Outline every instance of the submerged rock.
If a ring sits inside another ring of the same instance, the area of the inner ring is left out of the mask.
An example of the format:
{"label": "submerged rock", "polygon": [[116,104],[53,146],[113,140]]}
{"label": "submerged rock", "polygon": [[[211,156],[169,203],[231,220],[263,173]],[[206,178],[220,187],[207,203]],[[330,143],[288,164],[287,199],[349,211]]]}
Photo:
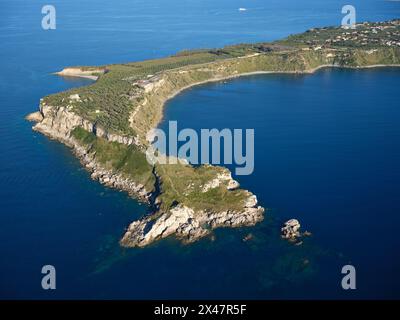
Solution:
{"label": "submerged rock", "polygon": [[247,234],[243,239],[242,238],[243,242],[246,242],[252,240],[254,237],[252,233]]}

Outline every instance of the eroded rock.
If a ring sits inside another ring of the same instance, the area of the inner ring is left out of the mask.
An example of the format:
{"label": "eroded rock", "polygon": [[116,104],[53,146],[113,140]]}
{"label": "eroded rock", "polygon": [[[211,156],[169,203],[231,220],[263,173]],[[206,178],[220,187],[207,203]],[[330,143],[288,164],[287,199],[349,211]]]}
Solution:
{"label": "eroded rock", "polygon": [[213,229],[220,227],[229,227],[252,226],[263,220],[264,208],[258,206],[252,199],[253,207],[244,207],[239,211],[226,211],[216,212],[196,211],[186,206],[180,204],[166,212],[158,216],[148,216],[136,221],[132,222],[125,234],[120,242],[121,245],[127,247],[143,247],[150,244],[155,241],[173,235],[185,243],[190,243],[195,241],[210,234]]}
{"label": "eroded rock", "polygon": [[299,231],[299,230],[301,226],[298,220],[296,219],[291,219],[287,221],[281,229],[282,238],[293,241],[295,241],[302,236],[301,235]]}

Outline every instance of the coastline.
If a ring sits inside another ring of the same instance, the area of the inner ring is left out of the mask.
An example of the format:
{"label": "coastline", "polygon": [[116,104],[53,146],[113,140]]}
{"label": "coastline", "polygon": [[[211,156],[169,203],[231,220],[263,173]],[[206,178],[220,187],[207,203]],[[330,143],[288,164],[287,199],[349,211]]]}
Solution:
{"label": "coastline", "polygon": [[[257,205],[257,198],[249,192],[249,199],[255,199],[242,213],[225,211],[211,213],[203,212],[194,212],[191,208],[184,206],[179,206],[169,212],[162,212],[156,211],[133,222],[128,227],[119,243],[124,247],[144,247],[160,239],[173,235],[185,243],[191,243],[210,234],[213,229],[221,227],[232,227],[253,226],[262,220],[265,209]],[[144,187],[114,172],[103,168],[93,156],[89,154],[87,149],[72,138],[57,136],[60,131],[45,130],[39,126],[35,126],[36,130],[69,146],[80,161],[84,168],[89,171],[92,179],[97,180],[105,186],[126,192],[132,197],[152,207],[156,205],[155,193],[146,191]],[[182,92],[193,87],[208,83],[217,82],[248,76],[266,74],[312,74],[324,68],[348,68],[343,66],[327,65],[320,66],[302,71],[260,71],[237,74],[200,81],[183,87],[169,95],[162,101],[162,110],[164,115],[166,103]],[[387,67],[400,67],[400,65],[371,65],[361,68],[351,67],[347,69],[357,69]],[[202,229],[203,224],[211,225],[211,229]],[[187,221],[194,221],[188,226],[183,228]],[[146,231],[149,225],[154,225],[150,230]]]}
{"label": "coastline", "polygon": [[[203,52],[196,52],[128,64],[117,64],[104,67],[68,67],[54,74],[61,76],[87,78],[95,81],[107,72],[107,77],[84,89],[76,89],[44,97],[40,103],[40,111],[27,116],[28,120],[36,121],[35,129],[71,147],[86,169],[92,172],[91,177],[104,184],[137,196],[144,190],[144,186],[150,190],[144,197],[154,210],[153,214],[144,216],[130,224],[120,242],[124,247],[143,247],[157,240],[173,235],[185,243],[190,243],[210,234],[215,228],[251,226],[263,220],[265,209],[258,205],[257,197],[249,191],[241,188],[228,169],[220,166],[206,165],[196,168],[190,165],[166,166],[148,163],[145,149],[152,143],[148,140],[148,133],[159,127],[165,116],[166,103],[185,90],[208,83],[227,81],[242,77],[267,74],[312,74],[324,68],[363,69],[386,67],[400,67],[400,49],[390,47],[390,43],[375,50],[346,47],[339,49],[323,48],[316,45],[306,48],[295,44],[290,51],[273,43],[267,44],[240,45]],[[372,27],[369,31],[373,38]]]}
{"label": "coastline", "polygon": [[165,109],[165,105],[171,100],[181,93],[187,90],[197,86],[210,83],[214,83],[222,81],[231,80],[243,77],[256,75],[277,74],[312,74],[322,69],[328,68],[351,69],[357,70],[358,69],[388,68],[400,68],[400,64],[391,64],[387,65],[383,64],[379,64],[364,66],[355,67],[349,66],[344,66],[329,64],[325,64],[311,69],[307,69],[303,71],[258,71],[242,73],[224,77],[216,78],[212,78],[207,80],[201,81],[185,86],[169,95],[162,103],[162,117],[155,127],[152,129],[156,129],[160,124],[163,121]]}
{"label": "coastline", "polygon": [[[125,192],[130,196],[143,203],[151,205],[152,192],[146,190],[145,186],[137,183],[123,175],[105,168],[97,161],[94,155],[90,154],[89,150],[80,144],[76,139],[71,136],[65,136],[46,127],[35,125],[32,130],[39,132],[52,140],[60,142],[71,149],[72,153],[77,157],[83,167],[90,175],[90,179],[97,181],[107,187]],[[34,121],[32,120],[26,119],[29,121]]]}
{"label": "coastline", "polygon": [[[131,223],[119,243],[125,247],[144,247],[159,239],[173,235],[185,243],[191,243],[210,234],[213,229],[226,226],[234,227],[247,226],[252,226],[262,220],[265,209],[257,205],[258,201],[254,195],[249,192],[249,199],[255,199],[242,213],[222,212],[216,212],[212,214],[205,212],[195,212],[189,207],[181,206],[171,213],[157,211]],[[71,124],[78,121],[89,131],[93,131],[94,125],[66,110],[59,109],[56,121],[51,121],[52,125],[56,124],[56,127],[49,127],[46,123],[46,113],[43,108],[39,111],[33,113],[26,118],[34,122],[40,120],[40,114],[43,119],[35,125],[33,129],[42,133],[52,139],[59,141],[69,147],[85,169],[89,172],[92,179],[98,181],[105,186],[126,192],[132,197],[152,207],[157,204],[153,193],[146,190],[143,185],[139,185],[133,181],[111,170],[103,168],[93,155],[88,153],[88,149],[75,140],[70,134],[70,128],[62,126],[63,122]],[[312,74],[323,68],[336,68],[359,69],[386,67],[400,67],[400,65],[372,65],[360,67],[347,67],[324,64],[317,67],[301,71],[259,71],[242,73],[199,81],[183,87],[169,95],[162,101],[162,111],[164,115],[166,103],[182,92],[196,86],[208,83],[217,82],[255,75],[270,74]],[[213,226],[210,230],[201,228],[204,223]],[[187,220],[194,221],[189,227],[183,228]],[[154,225],[156,229],[146,232],[147,226]],[[227,226],[226,221],[231,221]],[[165,229],[166,224],[170,227]],[[79,120],[72,119],[78,117]]]}
{"label": "coastline", "polygon": [[[379,64],[357,67],[332,65],[326,64],[320,66],[302,71],[260,71],[241,73],[223,77],[215,78],[197,82],[191,84],[183,87],[169,95],[162,101],[162,109],[163,115],[161,119],[154,128],[157,128],[163,120],[166,104],[171,100],[181,93],[194,87],[203,85],[204,84],[218,82],[235,79],[248,76],[268,74],[312,74],[322,69],[327,68],[352,69],[356,70],[359,69],[388,68],[400,68],[400,64],[393,64],[389,65]],[[50,138],[65,144],[73,150],[79,145],[75,142],[71,142],[66,136],[62,137],[51,130],[47,130],[37,125],[32,128],[36,131],[40,132]],[[25,117],[28,121],[40,123],[44,118],[41,111],[36,111],[29,114]],[[92,76],[83,75],[78,73],[73,75],[69,75],[66,77],[73,77],[90,78]],[[144,202],[148,203],[148,197],[143,197],[141,194],[137,199],[145,199]],[[53,73],[59,76],[67,76],[59,72]],[[124,141],[117,141],[117,142],[129,145],[131,142],[127,143]],[[111,142],[116,140],[114,139],[108,139]],[[129,190],[121,190],[129,192]]]}

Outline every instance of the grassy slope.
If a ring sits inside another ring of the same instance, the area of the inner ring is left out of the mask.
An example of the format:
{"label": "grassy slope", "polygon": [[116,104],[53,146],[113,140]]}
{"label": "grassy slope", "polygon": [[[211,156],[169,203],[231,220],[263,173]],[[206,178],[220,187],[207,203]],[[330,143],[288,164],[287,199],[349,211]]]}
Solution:
{"label": "grassy slope", "polygon": [[123,174],[130,178],[134,177],[134,181],[144,185],[148,191],[154,191],[155,178],[152,172],[152,166],[147,161],[144,153],[135,146],[133,145],[129,146],[115,142],[109,142],[102,138],[98,138],[92,133],[90,133],[81,128],[77,127],[72,132],[73,137],[83,145],[87,147],[90,154],[95,155],[96,161],[100,163],[104,168]]}
{"label": "grassy slope", "polygon": [[[166,211],[177,202],[184,204],[196,210],[208,210],[212,211],[233,210],[240,210],[249,194],[243,190],[228,191],[225,184],[206,192],[202,192],[203,187],[225,169],[213,166],[202,166],[195,168],[189,165],[176,164],[174,165],[156,165],[155,171],[160,178],[160,194],[159,199],[161,203],[160,207],[162,211]],[[78,127],[73,130],[72,134],[75,139],[88,148],[90,154],[95,155],[96,160],[105,168],[134,179],[135,182],[145,185],[147,191],[155,191],[155,178],[152,172],[153,168],[147,161],[143,152],[139,150],[134,146],[128,146],[114,142],[111,143],[88,132],[83,129]]]}
{"label": "grassy slope", "polygon": [[232,191],[228,191],[226,187],[226,183],[221,184],[219,187],[211,189],[203,193],[203,187],[225,169],[214,166],[201,166],[195,168],[189,165],[176,164],[176,165],[169,164],[167,165],[156,165],[156,171],[161,180],[161,194],[160,199],[162,200],[161,209],[166,210],[176,202],[184,204],[196,210],[224,211],[225,210],[241,210],[249,194],[248,192],[240,189]]}

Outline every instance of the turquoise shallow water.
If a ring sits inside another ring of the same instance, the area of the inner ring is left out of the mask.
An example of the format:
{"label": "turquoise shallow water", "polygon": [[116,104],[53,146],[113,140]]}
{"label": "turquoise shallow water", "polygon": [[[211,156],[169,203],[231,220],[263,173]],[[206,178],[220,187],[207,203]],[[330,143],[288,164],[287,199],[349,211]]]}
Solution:
{"label": "turquoise shallow water", "polygon": [[[165,56],[186,48],[217,47],[232,43],[271,40],[315,26],[339,24],[341,1],[304,1],[301,5],[294,1],[217,1],[121,1],[114,5],[104,1],[53,1],[57,9],[57,30],[47,32],[40,29],[42,1],[1,1],[0,8],[0,135],[0,182],[0,298],[317,298],[400,297],[400,284],[395,272],[399,269],[398,240],[395,234],[398,223],[399,143],[398,70],[334,71],[324,70],[312,76],[261,76],[239,79],[223,84],[210,84],[187,91],[168,104],[166,120],[177,119],[182,127],[256,128],[256,170],[253,176],[238,178],[243,186],[255,192],[263,205],[271,208],[264,223],[252,229],[219,230],[214,242],[207,240],[185,247],[171,239],[144,250],[123,250],[116,244],[127,224],[146,212],[146,208],[122,193],[108,189],[91,180],[67,148],[32,131],[22,116],[37,108],[39,97],[72,87],[90,84],[89,80],[66,80],[49,74],[68,65],[102,64]],[[280,240],[277,231],[282,220],[293,216],[297,217],[315,235],[301,247],[290,246]],[[395,1],[354,1],[361,20],[381,20],[399,17],[400,5]],[[340,289],[340,267],[348,262],[355,263],[358,271],[358,290],[348,293]],[[40,288],[41,266],[51,264],[57,268],[57,291],[45,292]],[[251,231],[255,240],[245,243],[241,239]],[[239,6],[250,9],[243,15],[238,12]]]}

